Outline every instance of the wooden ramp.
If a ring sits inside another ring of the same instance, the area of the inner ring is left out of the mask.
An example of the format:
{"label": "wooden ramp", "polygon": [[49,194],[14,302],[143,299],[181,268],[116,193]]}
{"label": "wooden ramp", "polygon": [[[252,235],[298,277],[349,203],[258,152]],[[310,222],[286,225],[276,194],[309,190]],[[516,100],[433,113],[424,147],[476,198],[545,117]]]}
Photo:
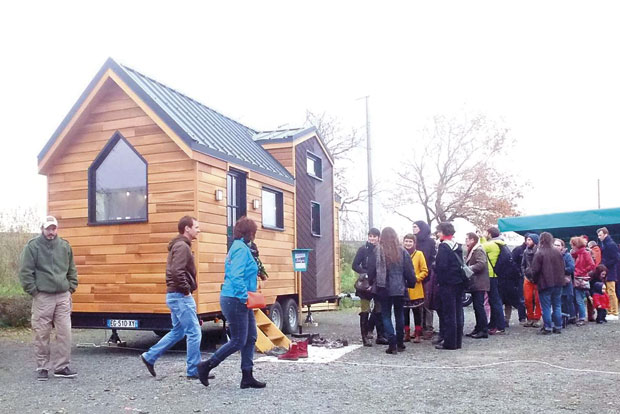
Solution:
{"label": "wooden ramp", "polygon": [[257,327],[257,339],[255,344],[257,351],[263,353],[277,346],[288,350],[291,342],[289,338],[284,335],[260,309],[255,309],[254,311]]}

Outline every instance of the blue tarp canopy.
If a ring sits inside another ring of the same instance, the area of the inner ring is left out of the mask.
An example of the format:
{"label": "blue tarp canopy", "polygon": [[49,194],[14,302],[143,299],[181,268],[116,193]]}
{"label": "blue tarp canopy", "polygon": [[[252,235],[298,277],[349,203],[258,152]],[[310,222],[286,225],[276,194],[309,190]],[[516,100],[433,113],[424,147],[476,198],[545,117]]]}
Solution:
{"label": "blue tarp canopy", "polygon": [[596,230],[601,227],[607,227],[611,235],[616,241],[620,240],[620,208],[613,208],[609,209],[603,209],[528,216],[511,217],[501,218],[498,221],[499,231],[504,232],[513,231],[523,235],[529,232],[534,232],[539,234],[544,231],[549,232],[558,238],[567,239],[573,236],[585,234],[592,240],[596,240]]}

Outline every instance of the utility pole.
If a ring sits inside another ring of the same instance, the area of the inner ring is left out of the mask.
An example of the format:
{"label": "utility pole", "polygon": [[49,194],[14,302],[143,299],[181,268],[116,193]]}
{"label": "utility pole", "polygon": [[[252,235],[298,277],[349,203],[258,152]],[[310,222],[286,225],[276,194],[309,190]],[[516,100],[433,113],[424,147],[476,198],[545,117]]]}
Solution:
{"label": "utility pole", "polygon": [[370,125],[369,116],[369,96],[365,96],[366,116],[366,124],[367,146],[367,160],[368,182],[368,214],[369,228],[373,228],[373,189],[372,166],[371,143]]}

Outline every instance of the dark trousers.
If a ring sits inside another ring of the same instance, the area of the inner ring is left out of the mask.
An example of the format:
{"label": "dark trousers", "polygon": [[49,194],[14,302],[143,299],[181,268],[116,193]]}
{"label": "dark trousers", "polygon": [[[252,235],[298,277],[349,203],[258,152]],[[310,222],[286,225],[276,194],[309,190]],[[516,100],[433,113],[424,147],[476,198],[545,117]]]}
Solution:
{"label": "dark trousers", "polygon": [[606,322],[606,320],[607,310],[602,308],[597,308],[596,315],[596,321],[597,323],[601,323]]}
{"label": "dark trousers", "polygon": [[[404,300],[403,296],[395,296],[393,297],[386,297],[380,299],[381,306],[382,318],[385,334],[390,346],[395,348],[396,344],[402,345],[404,336],[404,315],[403,308]],[[392,308],[394,309],[395,329],[392,323]]]}
{"label": "dark trousers", "polygon": [[499,292],[498,279],[497,277],[491,277],[490,280],[490,289],[488,293],[491,315],[489,325],[489,329],[505,330],[505,320],[501,297]]}
{"label": "dark trousers", "polygon": [[404,307],[404,326],[410,326],[411,321],[410,314],[413,313],[414,319],[414,326],[422,326],[422,306],[421,306],[414,308],[408,307]]}
{"label": "dark trousers", "polygon": [[572,283],[569,283],[562,287],[562,312],[568,314],[571,319],[576,319],[577,315],[576,308],[575,303],[576,305],[574,288]]}
{"label": "dark trousers", "polygon": [[449,349],[456,349],[461,348],[462,337],[463,333],[464,317],[462,302],[464,288],[464,284],[457,284],[455,285],[444,285],[439,287],[439,291],[441,298],[442,309],[441,312],[441,329],[443,340],[443,347]]}
{"label": "dark trousers", "polygon": [[475,332],[479,332],[488,333],[488,325],[486,313],[485,309],[484,304],[485,291],[476,291],[471,293],[473,301],[473,307],[476,320],[476,324],[474,330]]}
{"label": "dark trousers", "polygon": [[237,351],[241,351],[241,370],[252,370],[255,344],[257,337],[257,329],[253,310],[247,308],[246,304],[236,297],[229,297],[221,296],[220,301],[221,309],[228,324],[230,331],[230,338],[228,342],[216,350],[216,352],[210,358],[217,366],[229,356]]}

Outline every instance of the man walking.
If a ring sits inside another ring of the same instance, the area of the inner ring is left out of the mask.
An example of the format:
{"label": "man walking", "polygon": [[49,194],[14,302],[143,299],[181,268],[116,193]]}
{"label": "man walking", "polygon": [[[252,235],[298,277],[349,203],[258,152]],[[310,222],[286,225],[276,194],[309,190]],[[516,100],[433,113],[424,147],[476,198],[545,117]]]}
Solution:
{"label": "man walking", "polygon": [[166,282],[167,288],[166,303],[171,312],[172,324],[173,328],[156,344],[140,356],[152,376],[156,376],[154,365],[157,359],[165,352],[186,336],[187,359],[187,366],[186,371],[188,380],[198,378],[197,366],[201,359],[200,351],[201,337],[201,330],[196,313],[196,304],[191,294],[196,288],[196,269],[191,246],[192,241],[196,239],[200,232],[198,220],[189,216],[183,216],[178,223],[178,234],[168,245],[168,255],[166,269]]}
{"label": "man walking", "polygon": [[[31,322],[34,335],[34,344],[37,367],[37,380],[42,381],[48,380],[48,371],[54,366],[54,377],[67,378],[74,378],[78,373],[69,367],[71,356],[71,310],[72,306],[71,295],[76,289],[78,285],[78,277],[71,247],[68,242],[57,236],[58,223],[55,217],[47,216],[41,227],[42,234],[28,242],[22,252],[19,273],[20,282],[24,290],[33,297]],[[50,360],[50,336],[53,326],[56,331],[56,358],[53,364]]]}

